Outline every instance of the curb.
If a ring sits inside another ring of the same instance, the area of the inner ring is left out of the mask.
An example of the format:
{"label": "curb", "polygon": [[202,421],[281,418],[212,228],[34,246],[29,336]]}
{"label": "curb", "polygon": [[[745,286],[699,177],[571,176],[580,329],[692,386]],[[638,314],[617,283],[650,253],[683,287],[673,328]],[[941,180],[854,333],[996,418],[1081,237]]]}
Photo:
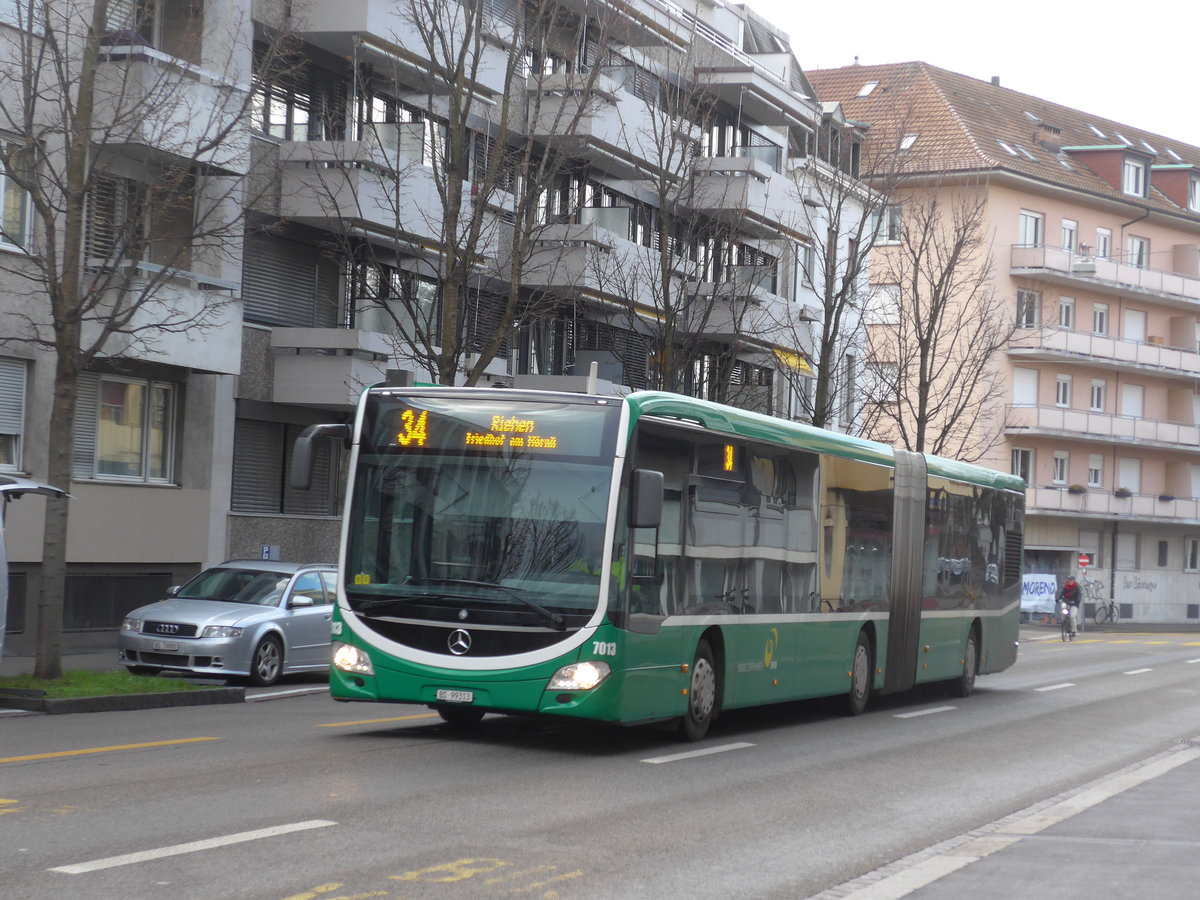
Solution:
{"label": "curb", "polygon": [[245,701],[245,687],[223,687],[197,690],[69,698],[48,698],[28,695],[36,692],[8,693],[0,691],[0,706],[11,709],[52,714],[138,710],[142,709],[240,703]]}

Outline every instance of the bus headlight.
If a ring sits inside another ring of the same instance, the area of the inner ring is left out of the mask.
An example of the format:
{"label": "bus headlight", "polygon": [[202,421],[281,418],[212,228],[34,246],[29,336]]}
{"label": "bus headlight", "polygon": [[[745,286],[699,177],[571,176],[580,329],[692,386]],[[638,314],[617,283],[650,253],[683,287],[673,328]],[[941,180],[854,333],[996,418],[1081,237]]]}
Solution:
{"label": "bus headlight", "polygon": [[342,671],[364,675],[374,675],[373,666],[368,656],[361,650],[356,647],[340,642],[333,642],[332,663],[334,667]]}
{"label": "bus headlight", "polygon": [[588,661],[564,666],[558,670],[549,682],[548,688],[554,690],[589,690],[593,689],[606,679],[611,671],[610,667],[607,663]]}

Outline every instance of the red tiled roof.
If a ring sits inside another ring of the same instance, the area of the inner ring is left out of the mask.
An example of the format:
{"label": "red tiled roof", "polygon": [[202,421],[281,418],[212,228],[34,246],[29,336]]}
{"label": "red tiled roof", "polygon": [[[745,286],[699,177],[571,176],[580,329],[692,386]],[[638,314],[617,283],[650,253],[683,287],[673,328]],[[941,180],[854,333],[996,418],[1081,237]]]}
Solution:
{"label": "red tiled roof", "polygon": [[[840,101],[847,118],[870,125],[867,135],[868,150],[895,149],[904,134],[919,135],[903,162],[909,172],[1005,171],[1128,202],[1130,198],[1091,171],[1082,159],[1067,153],[1057,153],[1037,142],[1040,122],[1059,130],[1053,142],[1063,147],[1122,145],[1121,135],[1131,143],[1131,149],[1153,157],[1153,165],[1200,165],[1200,148],[1131,126],[918,61],[892,64],[805,71],[822,102]],[[1185,211],[1151,188],[1149,204],[1177,213]],[[865,83],[879,82],[866,97],[857,96]]]}

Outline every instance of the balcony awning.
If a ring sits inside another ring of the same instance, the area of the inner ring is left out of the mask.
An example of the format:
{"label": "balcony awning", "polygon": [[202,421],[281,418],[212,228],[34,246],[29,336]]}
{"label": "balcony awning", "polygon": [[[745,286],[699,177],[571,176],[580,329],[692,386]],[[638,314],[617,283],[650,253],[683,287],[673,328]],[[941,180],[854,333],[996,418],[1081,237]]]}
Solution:
{"label": "balcony awning", "polygon": [[797,371],[801,374],[809,376],[815,376],[815,372],[803,355],[791,351],[775,348],[774,353],[777,359],[786,366]]}

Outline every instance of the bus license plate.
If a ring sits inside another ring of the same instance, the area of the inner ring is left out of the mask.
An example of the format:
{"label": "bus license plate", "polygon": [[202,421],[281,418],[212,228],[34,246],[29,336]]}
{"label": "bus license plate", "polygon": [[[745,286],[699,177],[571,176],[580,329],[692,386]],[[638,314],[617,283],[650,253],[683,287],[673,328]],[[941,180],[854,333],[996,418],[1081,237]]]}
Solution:
{"label": "bus license plate", "polygon": [[439,689],[436,692],[436,700],[453,703],[473,703],[474,695],[472,691]]}

